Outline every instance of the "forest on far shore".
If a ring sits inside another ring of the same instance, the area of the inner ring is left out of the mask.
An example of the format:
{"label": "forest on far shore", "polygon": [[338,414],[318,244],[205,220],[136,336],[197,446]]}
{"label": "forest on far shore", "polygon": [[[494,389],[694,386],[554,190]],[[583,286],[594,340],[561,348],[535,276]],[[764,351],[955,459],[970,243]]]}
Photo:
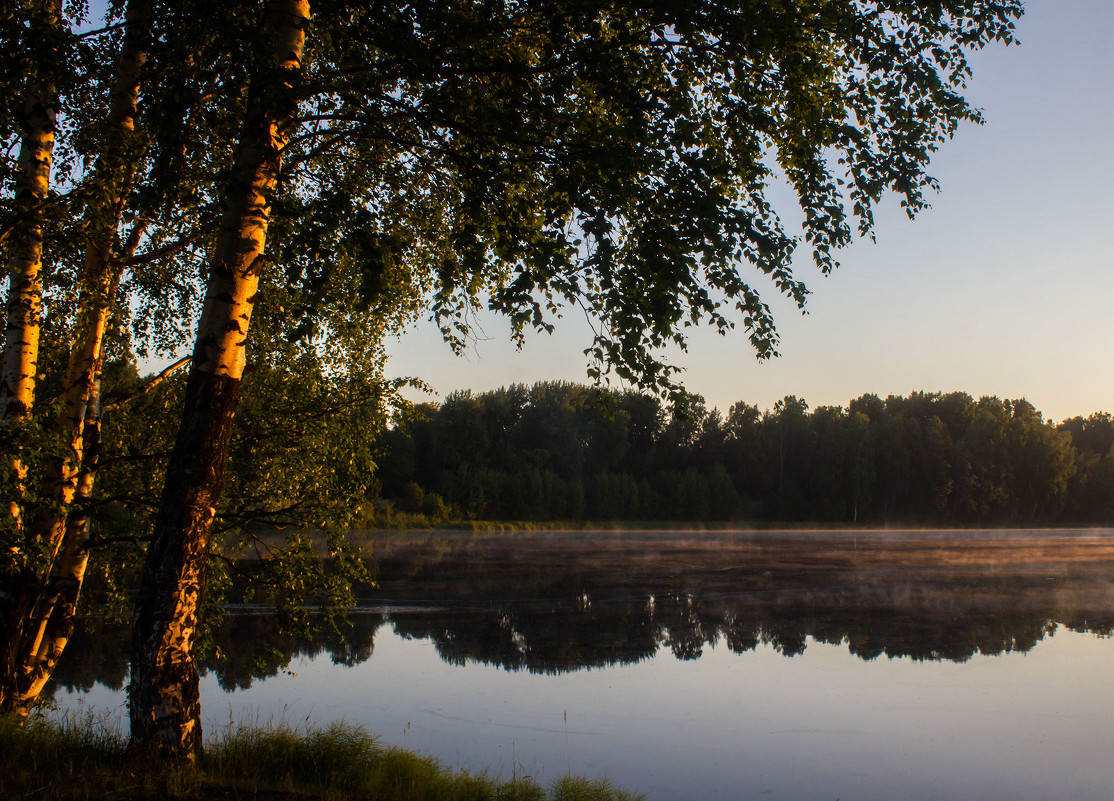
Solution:
{"label": "forest on far shore", "polygon": [[460,518],[541,521],[765,521],[880,524],[1008,525],[1107,524],[1114,520],[1114,422],[1108,412],[1051,423],[1029,401],[922,392],[884,398],[866,394],[842,406],[809,407],[804,400],[790,395],[765,412],[740,401],[724,414],[691,395],[672,407],[638,393],[609,394],[575,383],[545,382],[480,393],[455,392],[439,404],[422,404],[380,436],[377,463],[381,494],[392,511],[424,515],[432,521]]}

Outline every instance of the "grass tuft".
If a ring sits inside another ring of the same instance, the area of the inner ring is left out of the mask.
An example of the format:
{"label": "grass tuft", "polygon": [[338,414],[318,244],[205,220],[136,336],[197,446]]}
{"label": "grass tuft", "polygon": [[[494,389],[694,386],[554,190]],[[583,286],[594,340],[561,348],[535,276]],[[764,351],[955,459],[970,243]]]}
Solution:
{"label": "grass tuft", "polygon": [[203,801],[262,797],[275,801],[634,801],[640,797],[617,789],[607,782],[567,776],[557,780],[547,792],[529,777],[517,776],[509,780],[446,769],[437,760],[395,748],[384,748],[362,728],[343,723],[297,729],[284,724],[263,727],[249,724],[232,726],[209,740],[203,757],[196,766],[141,765],[128,756],[126,736],[104,719],[89,717],[52,722],[34,718],[21,727],[14,721],[0,716],[0,798],[45,801],[135,801],[157,798]]}
{"label": "grass tuft", "polygon": [[308,729],[302,732],[285,725],[266,728],[249,725],[231,727],[221,737],[210,742],[201,763],[202,770],[213,778],[233,784],[252,787],[313,788],[329,788],[339,791],[364,791],[366,783],[366,766],[374,764],[382,757],[382,750],[371,736],[359,728],[335,723],[323,729]]}
{"label": "grass tuft", "polygon": [[127,739],[109,717],[90,714],[83,716],[67,716],[56,722],[35,715],[22,724],[9,716],[0,716],[0,798],[81,801],[93,801],[165,796],[187,792],[196,782],[191,768],[161,765],[157,773],[139,767],[128,754]]}
{"label": "grass tuft", "polygon": [[553,801],[635,801],[642,798],[642,795],[633,794],[620,790],[605,780],[592,780],[581,777],[567,776],[556,781],[551,789],[549,798]]}

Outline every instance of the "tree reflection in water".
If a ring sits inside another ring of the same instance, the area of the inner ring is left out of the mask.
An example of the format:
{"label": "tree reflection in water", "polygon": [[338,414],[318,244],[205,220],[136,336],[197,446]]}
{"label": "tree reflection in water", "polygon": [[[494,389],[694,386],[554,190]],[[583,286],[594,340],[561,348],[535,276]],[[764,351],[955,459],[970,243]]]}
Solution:
{"label": "tree reflection in water", "polygon": [[[463,534],[369,536],[380,576],[376,587],[359,588],[362,598],[344,630],[307,638],[283,632],[272,614],[232,608],[214,635],[215,647],[202,663],[202,673],[213,672],[224,690],[250,687],[253,680],[277,674],[291,659],[328,653],[335,663],[354,666],[372,656],[376,631],[387,622],[402,637],[431,640],[444,660],[454,663],[478,662],[513,670],[554,673],[642,661],[667,648],[679,659],[698,659],[706,646],[720,643],[740,654],[766,643],[789,658],[804,651],[809,640],[846,646],[867,661],[882,656],[963,662],[975,655],[1029,650],[1058,626],[1106,635],[1114,633],[1114,535],[1110,532],[999,532],[662,534],[649,533],[498,536]],[[76,635],[55,675],[55,686],[88,691],[96,682],[117,690],[126,684],[125,630],[90,625]]]}

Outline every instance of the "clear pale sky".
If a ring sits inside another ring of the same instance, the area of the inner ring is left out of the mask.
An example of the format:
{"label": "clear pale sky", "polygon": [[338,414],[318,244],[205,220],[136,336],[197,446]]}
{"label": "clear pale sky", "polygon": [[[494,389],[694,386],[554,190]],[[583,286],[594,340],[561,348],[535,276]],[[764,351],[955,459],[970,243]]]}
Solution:
{"label": "clear pale sky", "polygon": [[[1114,263],[1110,242],[1114,227],[1114,0],[1031,0],[1018,27],[1019,46],[989,48],[975,55],[967,97],[987,117],[985,126],[966,125],[936,155],[929,172],[940,180],[941,191],[912,223],[889,197],[877,212],[876,243],[858,242],[842,253],[840,270],[821,277],[802,247],[795,269],[812,291],[806,316],[778,298],[772,286],[758,275],[754,283],[774,309],[781,337],[780,358],[759,364],[740,331],[723,339],[710,330],[693,336],[688,353],[675,356],[684,385],[724,411],[739,399],[766,409],[788,394],[801,396],[811,405],[842,405],[864,393],[903,394],[923,390],[1028,399],[1052,421],[1114,409]],[[584,350],[592,339],[584,321],[571,314],[559,322],[555,335],[533,334],[519,353],[509,343],[507,323],[496,316],[484,317],[481,338],[463,359],[453,355],[430,322],[416,324],[390,346],[390,374],[420,376],[437,390],[434,401],[456,389],[488,390],[511,383],[555,379],[586,382]],[[792,207],[778,201],[784,218],[793,219]]]}

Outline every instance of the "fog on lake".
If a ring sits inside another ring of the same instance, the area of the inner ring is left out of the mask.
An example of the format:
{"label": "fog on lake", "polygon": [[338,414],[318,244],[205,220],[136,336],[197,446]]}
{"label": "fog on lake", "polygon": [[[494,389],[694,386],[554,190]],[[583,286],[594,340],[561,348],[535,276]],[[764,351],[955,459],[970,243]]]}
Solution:
{"label": "fog on lake", "polygon": [[[345,719],[379,734],[383,742],[431,753],[451,765],[552,780],[567,772],[604,777],[653,799],[1108,798],[1113,781],[1114,697],[1107,684],[1114,671],[1114,531],[766,532],[484,533],[368,534],[378,573],[343,633],[311,638],[286,634],[266,608],[231,608],[216,635],[217,653],[203,662],[203,711],[210,732],[232,720],[283,721],[296,726]],[[62,713],[93,708],[120,715],[126,678],[126,631],[91,624],[75,639],[55,675],[54,699]]]}

